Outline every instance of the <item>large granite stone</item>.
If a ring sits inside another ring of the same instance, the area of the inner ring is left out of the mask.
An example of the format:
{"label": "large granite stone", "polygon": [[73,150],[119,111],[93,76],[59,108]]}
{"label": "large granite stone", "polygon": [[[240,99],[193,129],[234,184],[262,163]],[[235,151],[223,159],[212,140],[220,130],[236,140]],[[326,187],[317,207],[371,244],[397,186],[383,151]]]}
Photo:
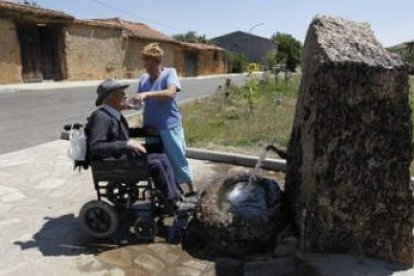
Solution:
{"label": "large granite stone", "polygon": [[409,186],[410,177],[409,166],[412,159],[412,126],[410,118],[411,111],[408,102],[408,79],[406,66],[400,58],[384,49],[376,39],[368,24],[358,23],[339,18],[317,16],[311,24],[307,34],[302,57],[302,78],[288,152],[289,157],[287,166],[286,189],[291,212],[301,238],[301,247],[306,251],[342,253],[373,257],[410,266],[413,262],[413,198]]}

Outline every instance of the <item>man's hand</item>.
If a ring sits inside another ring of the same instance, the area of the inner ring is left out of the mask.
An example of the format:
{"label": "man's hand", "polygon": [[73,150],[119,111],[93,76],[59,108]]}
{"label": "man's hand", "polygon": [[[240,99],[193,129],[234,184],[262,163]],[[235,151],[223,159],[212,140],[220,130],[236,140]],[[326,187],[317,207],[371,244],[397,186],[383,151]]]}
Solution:
{"label": "man's hand", "polygon": [[135,104],[139,104],[137,103],[142,104],[144,102],[148,95],[146,94],[148,93],[138,93],[137,95],[133,96],[133,103]]}
{"label": "man's hand", "polygon": [[132,150],[136,152],[137,153],[146,153],[146,149],[145,148],[142,144],[138,142],[133,140],[129,140],[127,143],[127,147]]}

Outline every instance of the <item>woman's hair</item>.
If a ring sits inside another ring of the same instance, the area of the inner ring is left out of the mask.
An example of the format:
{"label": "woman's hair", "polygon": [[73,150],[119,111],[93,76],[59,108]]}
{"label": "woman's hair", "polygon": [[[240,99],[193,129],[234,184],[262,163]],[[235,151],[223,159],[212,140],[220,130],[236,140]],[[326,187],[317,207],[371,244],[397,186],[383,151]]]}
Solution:
{"label": "woman's hair", "polygon": [[159,43],[151,43],[147,45],[146,45],[141,52],[141,55],[143,58],[147,57],[151,57],[155,58],[160,61],[162,58],[164,54],[164,51],[160,48]]}

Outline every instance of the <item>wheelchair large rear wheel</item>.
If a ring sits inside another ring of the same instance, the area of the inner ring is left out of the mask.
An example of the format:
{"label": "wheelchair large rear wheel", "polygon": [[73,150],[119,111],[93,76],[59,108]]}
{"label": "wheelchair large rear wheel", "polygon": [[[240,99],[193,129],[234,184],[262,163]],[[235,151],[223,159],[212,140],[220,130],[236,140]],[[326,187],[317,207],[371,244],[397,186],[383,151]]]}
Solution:
{"label": "wheelchair large rear wheel", "polygon": [[81,209],[79,215],[79,219],[81,227],[87,234],[95,238],[103,239],[109,237],[114,234],[117,229],[119,225],[119,220],[118,216],[116,212],[112,206],[106,202],[97,200],[93,200],[86,203]]}

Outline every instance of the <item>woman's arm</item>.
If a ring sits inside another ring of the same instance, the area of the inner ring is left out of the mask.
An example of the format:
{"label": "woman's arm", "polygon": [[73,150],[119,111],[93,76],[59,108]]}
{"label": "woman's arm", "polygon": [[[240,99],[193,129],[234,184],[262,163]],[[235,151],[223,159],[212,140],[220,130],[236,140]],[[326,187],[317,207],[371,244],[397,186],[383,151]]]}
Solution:
{"label": "woman's arm", "polygon": [[169,85],[166,90],[155,91],[151,91],[143,93],[138,93],[137,95],[133,96],[134,101],[141,103],[142,102],[147,98],[152,98],[160,100],[169,100],[174,99],[177,93],[177,87],[174,85]]}

